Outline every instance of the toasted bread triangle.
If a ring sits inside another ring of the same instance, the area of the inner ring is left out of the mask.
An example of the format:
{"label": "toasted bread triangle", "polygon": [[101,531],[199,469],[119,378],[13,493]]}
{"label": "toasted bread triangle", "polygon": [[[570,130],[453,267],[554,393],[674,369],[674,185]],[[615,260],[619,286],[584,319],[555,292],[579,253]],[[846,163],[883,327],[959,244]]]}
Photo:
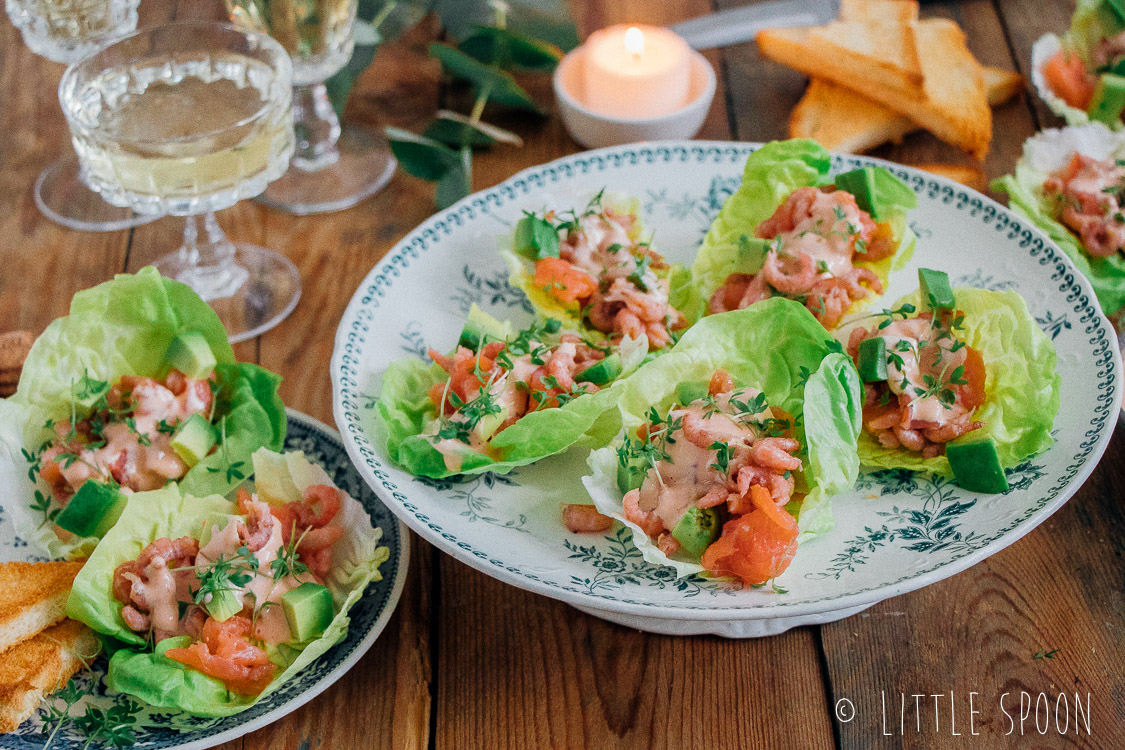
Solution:
{"label": "toasted bread triangle", "polygon": [[69,562],[29,563],[21,562],[0,563],[0,652],[30,638],[46,628],[62,620],[66,614],[66,603],[74,579],[83,563]]}
{"label": "toasted bread triangle", "polygon": [[100,650],[100,642],[91,630],[82,623],[70,619],[48,629],[10,649],[0,659],[0,733],[15,731],[22,722],[34,712],[44,696],[64,686],[73,674],[91,661]]}
{"label": "toasted bread triangle", "polygon": [[919,14],[919,6],[917,0],[841,0],[839,15],[839,20],[843,21],[874,22],[888,22],[907,23],[918,20]]}
{"label": "toasted bread triangle", "polygon": [[915,25],[911,23],[834,21],[824,26],[811,28],[809,32],[811,43],[824,46],[829,54],[835,54],[852,63],[865,65],[866,79],[876,84],[880,83],[906,92],[920,93],[923,81],[915,35]]}

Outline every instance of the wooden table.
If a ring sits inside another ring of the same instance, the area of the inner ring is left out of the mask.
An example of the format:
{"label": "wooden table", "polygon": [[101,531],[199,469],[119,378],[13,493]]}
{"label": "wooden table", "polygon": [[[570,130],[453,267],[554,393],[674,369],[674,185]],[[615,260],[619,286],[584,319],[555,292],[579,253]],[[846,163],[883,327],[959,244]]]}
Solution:
{"label": "wooden table", "polygon": [[[1070,502],[1026,538],[960,575],[830,625],[800,628],[769,639],[742,641],[654,636],[605,623],[557,602],[506,586],[413,539],[412,567],[398,612],[370,653],[333,688],[287,718],[232,743],[230,747],[344,750],[352,748],[875,748],[1125,748],[1125,522],[1119,504],[1125,480],[1125,437],[1117,436],[1089,481]],[[90,234],[62,230],[38,213],[30,190],[36,176],[63,146],[68,133],[54,93],[63,68],[32,55],[7,22],[0,25],[0,327],[39,330],[66,311],[73,292],[144,265],[178,245],[181,221],[168,218],[130,232]],[[266,335],[235,347],[239,356],[282,373],[286,404],[332,422],[328,364],[337,321],[362,277],[398,239],[432,213],[431,186],[399,172],[386,190],[347,212],[300,218],[274,213],[248,201],[219,216],[231,236],[286,253],[301,269],[305,292],[293,316]],[[784,137],[786,117],[803,90],[803,76],[760,59],[752,43],[706,54],[719,73],[719,91],[700,138],[762,140]],[[462,94],[448,90],[423,48],[436,32],[427,23],[382,50],[350,101],[350,118],[417,129],[447,100],[459,106]],[[1066,29],[1074,1],[967,0],[925,3],[922,14],[955,18],[981,62],[1027,73],[1030,45],[1043,31]],[[498,116],[526,140],[524,148],[498,147],[476,158],[475,188],[487,188],[523,168],[579,150],[556,118],[543,121]],[[1093,736],[1018,734],[1019,691],[1091,694]],[[582,33],[624,20],[666,24],[714,10],[710,0],[574,0],[575,15]],[[1030,94],[996,111],[994,141],[984,168],[990,178],[1010,171],[1026,136],[1058,121]],[[898,694],[945,694],[955,693],[957,736],[952,735],[945,707],[936,731],[925,698],[921,733],[908,713],[905,736],[899,737]],[[926,134],[877,154],[908,163],[965,161],[963,156]],[[214,0],[143,1],[142,22],[221,14]],[[851,699],[860,715],[847,724],[834,718],[836,702]],[[526,81],[541,102],[551,103],[549,80],[542,76]],[[968,692],[978,692],[976,729],[982,736],[968,736]],[[1017,723],[1014,734],[996,705],[1004,692]],[[880,695],[887,693],[890,712],[887,727],[880,726]]]}

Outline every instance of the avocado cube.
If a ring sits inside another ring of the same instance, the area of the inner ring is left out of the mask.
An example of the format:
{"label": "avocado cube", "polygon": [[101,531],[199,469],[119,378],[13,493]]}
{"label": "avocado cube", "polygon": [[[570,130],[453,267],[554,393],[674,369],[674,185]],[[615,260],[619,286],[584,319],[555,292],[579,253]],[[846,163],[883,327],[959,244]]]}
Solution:
{"label": "avocado cube", "polygon": [[559,257],[559,249],[558,232],[549,222],[533,215],[527,214],[519,220],[516,227],[514,241],[514,249],[517,254],[534,260],[538,260],[546,257]]}
{"label": "avocado cube", "polygon": [[615,379],[621,374],[623,367],[620,355],[614,352],[577,374],[574,378],[576,382],[588,382],[599,386],[604,385]]}
{"label": "avocado cube", "polygon": [[1103,73],[1100,77],[1089,106],[1088,113],[1091,119],[1098,121],[1110,126],[1114,126],[1120,121],[1122,112],[1125,108],[1125,76],[1109,73]]}
{"label": "avocado cube", "polygon": [[220,589],[212,594],[210,600],[206,605],[206,609],[209,615],[218,622],[222,622],[241,612],[245,606],[238,592],[230,589]]}
{"label": "avocado cube", "polygon": [[853,195],[859,208],[865,211],[877,220],[877,190],[874,167],[864,167],[837,175],[835,179],[835,184],[837,188]]}
{"label": "avocado cube", "polygon": [[946,455],[954,475],[955,482],[964,489],[975,492],[988,493],[998,493],[1007,491],[1009,486],[997,452],[997,447],[993,439],[987,436],[975,436],[972,433],[946,445]]}
{"label": "avocado cube", "polygon": [[718,538],[721,530],[718,514],[713,508],[699,508],[694,506],[689,508],[672,530],[672,535],[679,543],[683,549],[695,558],[701,558],[706,549]]}
{"label": "avocado cube", "polygon": [[293,642],[306,643],[322,635],[331,623],[335,615],[332,593],[326,586],[312,582],[305,582],[282,595],[281,603],[288,622]]}
{"label": "avocado cube", "polygon": [[1107,38],[1114,35],[1119,31],[1125,29],[1125,0],[1102,0],[1095,12]]}
{"label": "avocado cube", "polygon": [[886,381],[888,377],[886,357],[886,340],[882,337],[875,337],[861,341],[858,348],[858,370],[863,382],[877,382]]}
{"label": "avocado cube", "polygon": [[217,365],[217,361],[206,339],[201,333],[193,331],[179,333],[170,343],[165,355],[166,360],[170,366],[178,370],[190,378],[207,378]]}
{"label": "avocado cube", "polygon": [[172,449],[189,467],[193,467],[207,455],[217,442],[217,434],[213,425],[200,413],[195,413],[178,425],[177,429],[170,442]]}
{"label": "avocado cube", "polygon": [[921,268],[918,273],[919,279],[920,298],[923,307],[934,311],[945,310],[953,310],[956,305],[955,297],[947,273],[930,269]]}
{"label": "avocado cube", "polygon": [[763,267],[770,248],[770,240],[742,235],[739,240],[737,269],[739,273],[755,274],[759,273]]}
{"label": "avocado cube", "polygon": [[706,381],[687,381],[677,384],[675,391],[676,401],[680,404],[685,406],[704,398],[709,394],[709,383]]}
{"label": "avocado cube", "polygon": [[120,517],[127,503],[127,497],[118,486],[88,479],[79,489],[55,519],[55,523],[60,527],[80,537],[102,537],[111,529]]}
{"label": "avocado cube", "polygon": [[458,340],[458,345],[469,349],[475,352],[485,344],[499,339],[493,336],[489,335],[477,321],[470,319],[466,321]]}
{"label": "avocado cube", "polygon": [[626,461],[619,458],[617,469],[617,482],[619,490],[623,495],[634,489],[641,487],[649,469],[649,465],[645,460],[638,457],[634,457]]}

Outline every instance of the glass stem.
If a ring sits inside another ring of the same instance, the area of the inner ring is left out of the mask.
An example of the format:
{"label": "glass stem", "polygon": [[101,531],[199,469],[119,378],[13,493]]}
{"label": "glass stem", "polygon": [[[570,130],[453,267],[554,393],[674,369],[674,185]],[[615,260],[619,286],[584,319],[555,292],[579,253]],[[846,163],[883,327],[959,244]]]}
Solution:
{"label": "glass stem", "polygon": [[200,215],[185,216],[184,241],[178,252],[187,268],[179,275],[179,280],[189,285],[205,300],[221,299],[232,295],[248,279],[248,271],[236,263],[236,247],[226,236],[219,225],[213,211]]}
{"label": "glass stem", "polygon": [[296,140],[296,148],[291,164],[305,172],[313,172],[335,163],[339,158],[337,143],[341,133],[341,125],[328,97],[324,83],[314,84],[294,87],[292,107]]}

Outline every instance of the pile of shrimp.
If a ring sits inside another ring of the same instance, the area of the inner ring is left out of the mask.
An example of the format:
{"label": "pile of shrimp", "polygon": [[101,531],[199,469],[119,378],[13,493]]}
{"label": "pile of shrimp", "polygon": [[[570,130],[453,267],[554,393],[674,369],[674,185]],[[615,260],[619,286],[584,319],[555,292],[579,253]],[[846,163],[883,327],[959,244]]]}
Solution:
{"label": "pile of shrimp", "polygon": [[[543,258],[536,263],[535,284],[565,303],[579,303],[593,328],[605,333],[636,338],[643,334],[647,335],[651,351],[671,344],[671,332],[686,325],[683,315],[669,304],[670,285],[668,280],[659,278],[655,272],[669,268],[663,258],[646,245],[639,244],[629,237],[637,218],[629,213],[618,214],[608,207],[583,217],[560,240],[560,258]],[[642,260],[645,267],[638,272]]]}
{"label": "pile of shrimp", "polygon": [[1044,194],[1060,203],[1062,221],[1080,236],[1083,246],[1093,255],[1101,257],[1111,256],[1125,249],[1125,215],[1122,211],[1119,192],[1125,182],[1125,170],[1112,160],[1102,161],[1076,153],[1065,167],[1054,174],[1043,185]]}
{"label": "pile of shrimp", "polygon": [[[855,260],[874,262],[890,257],[896,249],[889,224],[876,224],[867,213],[859,208],[852,194],[828,188],[803,187],[793,191],[770,218],[755,229],[755,237],[774,241],[758,274],[732,273],[709,300],[709,311],[714,314],[747,307],[777,294],[804,302],[822,324],[829,328],[835,327],[854,301],[883,291],[882,283],[870,269],[854,267]],[[827,258],[842,259],[834,273],[817,264]]]}
{"label": "pile of shrimp", "polygon": [[[888,362],[888,380],[864,384],[863,424],[883,447],[893,449],[901,447],[921,453],[925,459],[944,454],[946,443],[983,426],[983,422],[972,420],[973,414],[985,400],[984,385],[985,371],[982,357],[978,351],[962,343],[955,351],[956,339],[951,336],[936,335],[943,325],[944,318],[935,319],[928,313],[915,318],[893,322],[882,329],[857,327],[849,337],[848,353],[858,365],[858,347],[863,340],[879,336],[894,340],[914,341],[915,351],[898,352],[903,363],[901,368]],[[926,374],[940,379],[954,394],[953,403],[939,404],[936,396],[919,397],[916,388],[922,386]],[[949,383],[949,375],[962,366],[965,385]]]}

